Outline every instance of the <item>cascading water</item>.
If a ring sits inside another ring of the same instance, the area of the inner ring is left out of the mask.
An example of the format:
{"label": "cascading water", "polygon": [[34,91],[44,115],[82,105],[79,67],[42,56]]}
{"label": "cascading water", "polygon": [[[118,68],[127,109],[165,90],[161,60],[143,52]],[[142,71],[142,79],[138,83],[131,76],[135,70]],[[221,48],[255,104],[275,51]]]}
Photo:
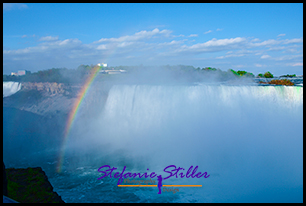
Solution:
{"label": "cascading water", "polygon": [[[79,114],[72,129],[68,140],[62,172],[56,173],[58,151],[37,152],[28,158],[24,154],[9,154],[21,157],[9,165],[42,166],[55,190],[67,202],[303,202],[303,87],[269,86],[214,86],[200,85],[196,86],[186,85],[173,86],[157,85],[115,85],[110,89],[105,105],[94,105],[96,116]],[[152,172],[165,175],[164,168],[170,165],[186,168],[184,172],[191,166],[198,166],[198,171],[210,174],[208,178],[171,178],[163,180],[163,184],[202,185],[202,187],[181,187],[177,193],[163,191],[160,195],[157,188],[121,188],[117,186],[118,179],[109,177],[98,180],[102,175],[97,169],[104,165],[116,167],[120,173],[125,165],[127,172]],[[7,151],[4,155],[4,161],[9,155]],[[31,162],[27,164],[26,160],[31,158]],[[99,89],[99,84],[92,87]]]}
{"label": "cascading water", "polygon": [[[192,179],[171,177],[162,184],[202,184],[202,188],[182,188],[179,193],[163,196],[157,195],[157,190],[141,189],[116,189],[117,180],[112,182],[110,187],[118,193],[117,201],[123,201],[119,194],[129,192],[138,197],[140,202],[156,202],[160,197],[162,201],[171,201],[186,202],[190,201],[207,202],[288,202],[302,201],[303,181],[303,87],[270,86],[266,87],[253,86],[172,86],[136,85],[116,85],[111,88],[105,107],[96,111],[102,113],[99,117],[84,126],[84,120],[80,120],[74,131],[74,137],[81,136],[76,142],[76,138],[70,138],[70,145],[78,145],[78,152],[89,150],[97,155],[95,159],[86,159],[77,163],[79,167],[83,165],[96,165],[97,170],[100,166],[108,164],[112,167],[117,167],[120,172],[125,165],[129,171],[138,172],[145,172],[147,168],[151,171],[164,175],[163,169],[167,166],[174,165],[188,169],[191,165],[199,167],[198,171],[211,173],[210,178]],[[112,160],[102,157],[107,149],[117,151],[116,156],[112,156]],[[102,149],[102,145],[108,145],[106,149]]]}
{"label": "cascading water", "polygon": [[11,81],[7,82],[3,82],[3,97],[6,97],[11,95],[17,92],[21,89],[21,83],[17,82],[14,82]]}

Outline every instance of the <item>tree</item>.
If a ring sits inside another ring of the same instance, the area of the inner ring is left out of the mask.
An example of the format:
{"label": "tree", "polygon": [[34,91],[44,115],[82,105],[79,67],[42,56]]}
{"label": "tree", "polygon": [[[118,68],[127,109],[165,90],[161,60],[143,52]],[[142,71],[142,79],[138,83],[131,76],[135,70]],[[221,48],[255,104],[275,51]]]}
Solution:
{"label": "tree", "polygon": [[241,71],[239,70],[237,71],[238,75],[242,76],[246,74],[248,72],[244,71]]}
{"label": "tree", "polygon": [[207,67],[202,69],[205,70],[216,71],[218,69],[215,68]]}
{"label": "tree", "polygon": [[264,77],[263,74],[260,73],[256,76],[262,78]]}
{"label": "tree", "polygon": [[235,71],[236,70],[230,69],[228,70],[230,71],[234,74],[238,76],[240,75]]}
{"label": "tree", "polygon": [[264,76],[266,78],[273,78],[273,76],[269,71],[265,73]]}

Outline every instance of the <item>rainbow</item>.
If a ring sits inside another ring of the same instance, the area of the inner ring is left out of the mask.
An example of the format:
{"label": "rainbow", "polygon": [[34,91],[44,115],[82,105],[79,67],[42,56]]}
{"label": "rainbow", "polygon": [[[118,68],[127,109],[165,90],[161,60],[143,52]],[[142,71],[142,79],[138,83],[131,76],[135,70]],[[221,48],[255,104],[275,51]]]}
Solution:
{"label": "rainbow", "polygon": [[[57,166],[57,172],[60,173],[62,168],[64,157],[65,149],[69,134],[70,131],[77,113],[82,101],[84,98],[91,85],[98,73],[100,69],[100,67],[96,66],[98,67],[92,68],[95,70],[91,74],[86,80],[84,85],[79,93],[78,97],[70,113],[69,114],[67,123],[65,128],[63,141]],[[104,57],[104,62],[110,58],[115,52],[118,48],[118,45],[114,45],[109,48],[109,50],[108,54]]]}
{"label": "rainbow", "polygon": [[65,150],[67,141],[69,136],[69,132],[71,131],[72,126],[77,114],[81,104],[86,94],[98,73],[99,73],[100,67],[97,66],[93,68],[93,71],[86,80],[84,85],[78,95],[78,97],[74,104],[72,109],[69,114],[68,118],[64,132],[64,137],[62,145],[60,152],[59,158],[56,171],[59,173],[61,172],[64,159]]}

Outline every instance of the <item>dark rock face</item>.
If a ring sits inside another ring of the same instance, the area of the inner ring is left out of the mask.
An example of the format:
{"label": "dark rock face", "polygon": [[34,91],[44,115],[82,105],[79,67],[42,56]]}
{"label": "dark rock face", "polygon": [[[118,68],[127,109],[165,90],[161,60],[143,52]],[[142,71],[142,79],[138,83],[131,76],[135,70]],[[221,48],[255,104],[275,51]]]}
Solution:
{"label": "dark rock face", "polygon": [[49,181],[47,176],[40,166],[35,168],[19,169],[10,168],[6,169],[7,178],[8,182],[7,189],[8,187],[8,197],[18,202],[23,203],[65,203],[57,193],[53,191],[53,187]]}
{"label": "dark rock face", "polygon": [[7,180],[5,168],[4,161],[3,163],[3,195],[7,196],[8,195],[7,188]]}

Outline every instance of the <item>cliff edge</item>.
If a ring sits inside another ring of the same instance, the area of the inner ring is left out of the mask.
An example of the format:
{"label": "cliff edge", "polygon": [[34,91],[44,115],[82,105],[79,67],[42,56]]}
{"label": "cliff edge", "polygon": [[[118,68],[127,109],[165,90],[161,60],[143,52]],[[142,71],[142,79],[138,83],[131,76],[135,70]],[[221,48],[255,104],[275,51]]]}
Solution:
{"label": "cliff edge", "polygon": [[[82,88],[82,84],[68,84],[52,82],[21,82],[21,89],[13,95],[3,98],[3,107],[9,107],[27,111],[41,115],[50,117],[57,116],[61,114],[65,116],[69,114],[75,103],[80,97],[80,92]],[[100,85],[95,87],[90,90],[90,94],[86,94],[85,108],[90,110],[93,105],[102,105],[106,100],[109,89]]]}
{"label": "cliff edge", "polygon": [[61,113],[66,115],[70,110],[77,95],[78,88],[73,88],[69,85],[54,83],[41,83],[21,82],[21,89],[13,95],[3,98],[3,107],[10,107],[31,112],[41,115],[53,115]]}
{"label": "cliff edge", "polygon": [[53,191],[53,187],[49,181],[45,173],[40,166],[35,168],[19,169],[9,168],[5,170],[7,178],[7,189],[8,197],[18,202],[23,203],[65,203],[57,193]]}

